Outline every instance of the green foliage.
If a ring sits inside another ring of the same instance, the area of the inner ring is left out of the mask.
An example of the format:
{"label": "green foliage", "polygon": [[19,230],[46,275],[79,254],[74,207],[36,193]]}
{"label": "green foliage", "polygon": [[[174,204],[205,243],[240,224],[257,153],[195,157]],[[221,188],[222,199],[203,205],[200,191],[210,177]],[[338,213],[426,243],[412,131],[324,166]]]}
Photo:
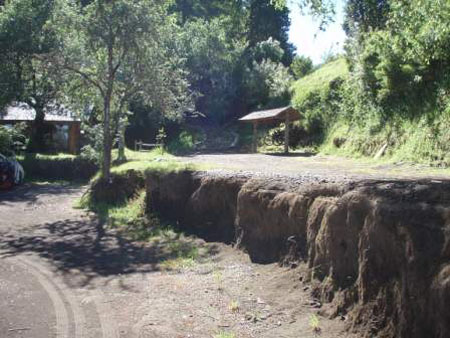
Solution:
{"label": "green foliage", "polygon": [[297,80],[307,75],[313,71],[313,64],[312,60],[308,57],[307,57],[300,55],[296,55],[290,67],[291,70],[296,80]]}
{"label": "green foliage", "polygon": [[248,61],[259,63],[265,60],[269,60],[275,63],[279,63],[283,60],[284,52],[282,48],[279,41],[275,40],[270,36],[267,40],[261,41],[247,50],[248,56]]}
{"label": "green foliage", "polygon": [[170,153],[180,154],[181,153],[185,153],[194,150],[196,142],[196,138],[200,135],[198,135],[192,132],[185,130],[183,130],[177,137],[177,138],[171,141],[168,145],[168,149]]}
{"label": "green foliage", "polygon": [[320,321],[317,315],[316,314],[312,314],[314,315],[311,315],[309,321],[309,325],[311,329],[314,333],[319,334],[321,331],[320,325]]}
{"label": "green foliage", "polygon": [[[196,109],[214,123],[224,123],[258,106],[276,105],[288,100],[285,90],[290,77],[278,63],[290,64],[293,56],[293,46],[288,43],[289,11],[286,7],[274,7],[270,1],[253,0],[248,2],[244,1],[231,1],[177,0],[173,8],[182,14],[183,29],[180,38],[180,54],[186,58],[186,65],[189,70],[189,80],[198,95],[196,99]],[[262,81],[261,85],[255,86],[255,81]]]}
{"label": "green foliage", "polygon": [[99,167],[95,163],[77,156],[62,154],[54,155],[32,154],[27,154],[24,156],[19,157],[19,161],[22,165],[28,177],[35,179],[54,180],[77,181],[77,180],[86,181],[93,177],[98,171]]}
{"label": "green foliage", "polygon": [[26,125],[22,123],[18,123],[12,127],[7,127],[0,125],[0,153],[4,155],[9,155],[19,150],[23,150],[27,142],[27,139],[25,135]]}
{"label": "green foliage", "polygon": [[[450,104],[448,93],[450,86],[448,72],[450,65],[448,61],[448,45],[450,41],[450,30],[447,23],[450,18],[450,6],[447,2],[411,1],[386,2],[387,1],[350,1],[347,8],[351,31],[351,38],[346,46],[350,73],[344,76],[339,60],[327,65],[297,82],[293,102],[306,116],[305,126],[312,121],[322,121],[324,142],[321,148],[323,152],[354,156],[374,157],[383,146],[387,145],[385,156],[386,160],[420,162],[440,166],[450,166],[448,127]],[[325,73],[322,80],[318,81],[320,73]]]}
{"label": "green foliage", "polygon": [[[374,156],[383,145],[387,144],[386,157],[394,160],[423,162],[435,165],[449,165],[447,124],[449,107],[448,92],[450,85],[448,74],[449,67],[447,47],[450,41],[450,30],[447,23],[450,18],[450,4],[446,2],[436,2],[415,0],[407,2],[365,1],[348,3],[353,7],[348,14],[357,22],[357,38],[353,38],[347,46],[351,69],[351,75],[342,88],[337,123],[331,128],[324,149],[328,152],[335,152],[355,156]],[[365,17],[360,15],[365,10]]]}
{"label": "green foliage", "polygon": [[126,149],[125,153],[128,160],[128,162],[112,167],[112,174],[123,175],[131,170],[140,174],[147,172],[159,172],[163,173],[172,172],[176,172],[186,170],[200,170],[210,167],[206,165],[202,167],[195,166],[195,165],[179,161],[174,158],[174,156],[162,151],[162,150],[158,148],[148,152],[137,152]]}
{"label": "green foliage", "polygon": [[180,54],[186,58],[186,66],[190,71],[189,80],[193,88],[199,95],[196,101],[197,110],[215,122],[224,122],[233,111],[232,107],[238,97],[239,80],[238,71],[245,46],[240,40],[231,40],[227,37],[228,32],[225,20],[221,17],[207,21],[202,19],[192,20],[186,23],[180,36]]}
{"label": "green foliage", "polygon": [[236,336],[233,332],[225,331],[220,331],[216,334],[212,336],[215,338],[236,338]]}
{"label": "green foliage", "polygon": [[346,10],[345,8],[346,15],[344,25],[344,29],[349,36],[360,35],[367,32],[384,28],[388,17],[389,10],[390,4],[389,6],[390,1],[386,0],[348,0],[346,4]]}
{"label": "green foliage", "polygon": [[9,131],[4,126],[0,126],[0,153],[4,154],[5,153],[10,152],[12,149],[13,144],[11,136]]}
{"label": "green foliage", "polygon": [[166,142],[167,136],[167,134],[164,128],[165,127],[161,127],[158,131],[158,135],[157,133],[156,138],[157,143],[162,145],[162,149],[164,149],[164,146]]}
{"label": "green foliage", "polygon": [[320,28],[323,29],[331,22],[333,22],[335,11],[335,4],[336,0],[268,0],[276,9],[281,10],[287,7],[288,1],[299,6],[303,11],[308,11],[312,15],[319,19],[320,19]]}
{"label": "green foliage", "polygon": [[285,66],[289,66],[293,59],[295,48],[288,40],[289,40],[288,34],[290,25],[289,12],[289,8],[282,6],[276,6],[268,0],[252,0],[250,3],[250,11],[248,23],[248,40],[250,46],[254,46],[263,41],[266,41],[271,38],[280,42],[280,45],[284,52],[283,57],[283,63]]}
{"label": "green foliage", "polygon": [[245,100],[249,110],[282,106],[287,105],[290,99],[290,89],[292,78],[287,67],[282,64],[283,51],[278,41],[269,38],[267,41],[262,41],[247,50],[246,57],[247,65],[244,69],[242,83],[242,90],[245,95]]}
{"label": "green foliage", "polygon": [[329,90],[329,84],[338,78],[346,78],[348,75],[348,68],[345,59],[341,58],[331,62],[322,66],[311,74],[295,82],[293,86],[294,91],[293,100],[293,104],[298,108],[300,108],[310,94],[317,92],[325,92]]}
{"label": "green foliage", "polygon": [[187,236],[161,221],[156,215],[147,212],[147,195],[141,184],[136,185],[135,174],[129,171],[113,174],[114,181],[122,186],[129,184],[133,186],[127,197],[119,192],[114,200],[97,199],[103,193],[97,189],[102,189],[102,178],[97,177],[91,181],[91,187],[87,192],[77,203],[75,207],[89,210],[97,214],[100,220],[109,228],[113,228],[123,236],[134,241],[145,241],[156,248],[160,254],[161,263],[159,267],[164,270],[179,270],[192,267],[201,259],[208,256],[210,252],[208,248],[198,243],[195,238]]}
{"label": "green foliage", "polygon": [[103,149],[102,145],[103,139],[103,130],[101,124],[95,124],[91,126],[85,123],[81,125],[85,135],[85,136],[88,141],[88,143],[81,148],[80,157],[89,161],[91,161],[101,166],[102,153]]}
{"label": "green foliage", "polygon": [[[348,77],[348,71],[346,61],[342,58],[324,65],[311,74],[304,77],[297,81],[293,86],[294,95],[292,101],[293,106],[300,111],[302,115],[302,119],[301,123],[306,130],[307,134],[311,135],[315,135],[316,142],[320,142],[323,138],[328,128],[338,119],[343,93],[342,93],[345,81]],[[311,136],[307,138],[311,140]]]}
{"label": "green foliage", "polygon": [[276,63],[267,59],[265,59],[259,63],[254,61],[251,68],[247,68],[246,71],[244,81],[244,87],[246,91],[247,99],[249,106],[253,108],[273,107],[277,107],[285,105],[289,102],[290,96],[290,87],[292,79],[287,68],[280,63]]}
{"label": "green foliage", "polygon": [[43,151],[45,146],[45,139],[46,129],[44,125],[45,108],[56,103],[61,97],[61,91],[65,81],[65,74],[47,62],[41,60],[40,57],[54,50],[56,42],[54,32],[45,26],[53,13],[55,1],[39,0],[34,1],[28,0],[7,1],[0,15],[0,62],[0,107],[10,104],[14,101],[26,103],[37,111],[31,134],[29,146],[29,151]]}
{"label": "green foliage", "polygon": [[168,8],[172,1],[142,1],[124,0],[109,2],[99,0],[93,1],[85,6],[66,0],[59,0],[52,19],[47,25],[58,35],[58,50],[45,56],[45,60],[72,73],[73,82],[79,91],[84,91],[85,95],[79,95],[90,101],[79,102],[80,106],[100,103],[103,133],[102,172],[105,177],[109,176],[111,161],[111,147],[121,120],[128,113],[129,105],[136,100],[160,110],[167,117],[178,118],[185,111],[190,109],[191,100],[182,60],[174,50],[173,40],[178,28],[175,23],[175,18],[168,15]]}

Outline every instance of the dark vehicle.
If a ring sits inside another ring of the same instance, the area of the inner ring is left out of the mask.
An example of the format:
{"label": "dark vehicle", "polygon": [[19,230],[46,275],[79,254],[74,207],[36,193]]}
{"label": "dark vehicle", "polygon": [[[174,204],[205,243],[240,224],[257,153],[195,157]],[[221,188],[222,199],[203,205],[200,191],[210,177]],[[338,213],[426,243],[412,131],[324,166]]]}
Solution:
{"label": "dark vehicle", "polygon": [[17,161],[14,157],[10,158],[0,154],[0,190],[4,190],[12,188],[15,185],[22,183],[24,178],[24,171],[21,165]]}

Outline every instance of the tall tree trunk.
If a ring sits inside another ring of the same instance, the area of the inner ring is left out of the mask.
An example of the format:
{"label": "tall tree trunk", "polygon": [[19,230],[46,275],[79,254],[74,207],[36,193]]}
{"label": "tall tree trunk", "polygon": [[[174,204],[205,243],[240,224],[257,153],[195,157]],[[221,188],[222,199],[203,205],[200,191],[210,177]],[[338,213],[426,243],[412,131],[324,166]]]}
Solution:
{"label": "tall tree trunk", "polygon": [[103,158],[102,173],[102,177],[108,182],[110,181],[111,159],[111,146],[110,123],[110,115],[111,95],[109,91],[104,99],[104,107],[103,130]]}
{"label": "tall tree trunk", "polygon": [[45,150],[45,134],[47,131],[45,127],[45,114],[44,107],[38,104],[31,107],[35,109],[36,114],[35,118],[33,122],[32,127],[30,139],[28,145],[28,151],[33,152],[40,152]]}
{"label": "tall tree trunk", "polygon": [[118,163],[122,163],[126,162],[125,147],[125,133],[127,125],[127,119],[125,118],[119,118],[118,127],[118,156],[117,161]]}
{"label": "tall tree trunk", "polygon": [[108,77],[106,91],[104,97],[104,117],[103,126],[104,130],[103,151],[103,157],[102,176],[107,182],[111,182],[111,174],[110,176],[112,154],[111,121],[111,100],[113,95],[113,91],[115,78],[115,73],[118,67],[113,65],[114,53],[114,37],[113,30],[112,26],[109,26],[109,35],[110,39],[108,41]]}

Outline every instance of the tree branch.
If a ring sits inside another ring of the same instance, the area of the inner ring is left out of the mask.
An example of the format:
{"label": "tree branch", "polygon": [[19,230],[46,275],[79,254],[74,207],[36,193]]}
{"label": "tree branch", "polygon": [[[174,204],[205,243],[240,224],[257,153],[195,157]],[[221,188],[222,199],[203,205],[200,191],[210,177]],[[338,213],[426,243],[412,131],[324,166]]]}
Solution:
{"label": "tree branch", "polygon": [[74,73],[82,77],[85,81],[89,83],[98,89],[103,97],[104,97],[104,91],[101,85],[90,76],[86,73],[82,71],[74,66],[71,65],[66,62],[62,62],[56,58],[51,56],[51,55],[44,56],[44,57],[40,55],[34,55],[35,58],[41,61],[46,61],[50,59],[50,62],[52,62],[58,66]]}

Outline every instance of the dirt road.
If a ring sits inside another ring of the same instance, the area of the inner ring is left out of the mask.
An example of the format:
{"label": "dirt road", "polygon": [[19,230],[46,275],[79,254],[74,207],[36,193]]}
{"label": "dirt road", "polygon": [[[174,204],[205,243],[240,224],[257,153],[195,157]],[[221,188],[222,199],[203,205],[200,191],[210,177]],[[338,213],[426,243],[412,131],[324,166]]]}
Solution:
{"label": "dirt road", "polygon": [[254,265],[245,254],[221,243],[208,243],[192,238],[193,243],[208,250],[209,255],[197,263],[175,271],[167,271],[161,268],[166,256],[158,243],[142,243],[129,241],[107,228],[96,218],[72,207],[83,191],[84,187],[58,184],[34,185],[30,184],[0,195],[0,337],[66,338],[165,337],[267,337],[314,337],[313,326],[319,327],[322,337],[347,337],[343,330],[345,322],[339,319],[331,320],[315,315],[319,311],[306,286],[299,281],[299,271],[271,265]]}
{"label": "dirt road", "polygon": [[450,171],[441,169],[433,168],[422,164],[404,163],[389,163],[381,164],[374,161],[366,160],[358,160],[346,158],[322,155],[316,155],[305,153],[293,153],[288,155],[280,154],[247,154],[231,153],[227,154],[219,153],[215,153],[205,154],[200,153],[187,156],[178,157],[179,161],[202,165],[219,170],[228,170],[234,172],[242,171],[270,175],[297,176],[311,176],[329,180],[354,179],[381,179],[385,180],[396,179],[421,179],[425,178],[442,179],[450,179]]}

